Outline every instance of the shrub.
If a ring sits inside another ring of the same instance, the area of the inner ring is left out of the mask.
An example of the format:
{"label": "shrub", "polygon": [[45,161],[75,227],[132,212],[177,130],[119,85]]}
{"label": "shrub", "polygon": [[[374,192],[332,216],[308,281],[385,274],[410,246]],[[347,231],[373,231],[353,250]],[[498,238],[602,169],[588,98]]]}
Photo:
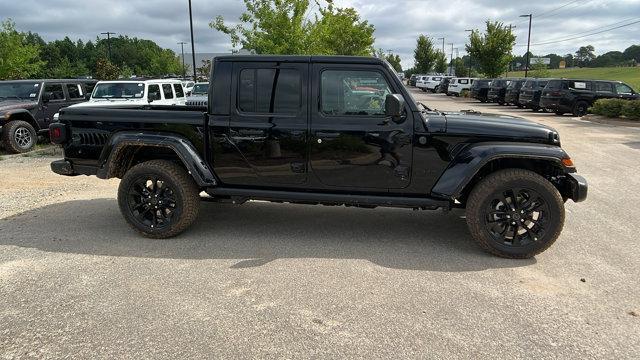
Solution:
{"label": "shrub", "polygon": [[628,101],[620,99],[598,99],[593,105],[590,109],[591,113],[608,117],[619,117],[622,115],[622,111],[624,104]]}
{"label": "shrub", "polygon": [[634,100],[630,101],[626,101],[626,102],[623,107],[622,111],[622,115],[630,119],[639,120],[640,120],[640,100]]}

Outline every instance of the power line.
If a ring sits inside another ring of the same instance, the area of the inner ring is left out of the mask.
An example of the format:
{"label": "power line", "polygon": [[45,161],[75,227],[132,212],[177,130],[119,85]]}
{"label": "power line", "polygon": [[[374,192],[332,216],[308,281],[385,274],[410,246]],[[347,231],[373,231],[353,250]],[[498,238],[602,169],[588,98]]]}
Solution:
{"label": "power line", "polygon": [[[549,41],[539,43],[531,44],[532,46],[545,45],[562,42],[572,40],[578,39],[595,35],[625,27],[640,23],[640,20],[637,20],[630,23],[620,25],[612,27],[611,28],[593,32],[596,28],[585,32],[588,34],[578,35],[581,33],[575,34],[580,36],[575,36],[567,38]],[[600,27],[599,28],[605,28],[625,21],[634,20],[633,19],[629,19],[622,21],[616,22],[616,23]],[[526,46],[521,44],[517,46]]]}
{"label": "power line", "polygon": [[560,10],[566,7],[567,6],[577,2],[581,0],[574,0],[572,1],[571,1],[551,10],[544,12],[540,14],[535,14],[534,16],[535,18],[539,18],[543,17],[548,14],[552,13],[558,10]]}

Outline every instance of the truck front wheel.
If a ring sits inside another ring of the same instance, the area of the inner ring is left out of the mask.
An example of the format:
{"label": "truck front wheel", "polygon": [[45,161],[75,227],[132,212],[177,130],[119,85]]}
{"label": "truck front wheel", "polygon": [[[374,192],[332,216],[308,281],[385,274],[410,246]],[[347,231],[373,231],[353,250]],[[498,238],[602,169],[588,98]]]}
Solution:
{"label": "truck front wheel", "polygon": [[118,190],[118,202],[120,210],[128,224],[144,236],[152,238],[168,238],[177,235],[185,230],[194,222],[198,215],[200,203],[198,187],[186,170],[173,162],[162,160],[153,160],[138,164],[127,171],[123,177]]}
{"label": "truck front wheel", "polygon": [[530,258],[544,251],[556,241],[563,227],[565,214],[563,200],[557,189],[546,179],[534,172],[522,169],[508,169],[494,172],[478,183],[469,196],[466,209],[466,220],[473,239],[485,250],[497,256],[508,258]]}
{"label": "truck front wheel", "polygon": [[36,132],[33,126],[27,122],[20,120],[16,120],[10,122],[3,127],[2,141],[6,150],[12,153],[24,153],[32,150],[35,146],[37,142],[37,137]]}

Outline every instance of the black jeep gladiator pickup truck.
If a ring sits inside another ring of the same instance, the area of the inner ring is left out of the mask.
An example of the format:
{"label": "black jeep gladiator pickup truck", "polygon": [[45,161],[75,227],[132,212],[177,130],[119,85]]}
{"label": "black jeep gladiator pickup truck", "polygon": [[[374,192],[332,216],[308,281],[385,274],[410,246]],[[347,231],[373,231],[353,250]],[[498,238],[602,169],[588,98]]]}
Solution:
{"label": "black jeep gladiator pickup truck", "polygon": [[73,108],[61,110],[59,122],[50,126],[51,141],[64,147],[64,159],[52,162],[52,171],[64,175],[95,175],[101,179],[119,177],[118,203],[125,220],[146,237],[167,238],[183,232],[197,217],[200,200],[241,203],[249,200],[368,207],[400,207],[412,209],[465,208],[470,234],[482,248],[500,257],[529,258],[547,249],[558,238],[564,223],[564,202],[570,199],[576,202],[586,199],[587,185],[560,144],[556,130],[515,117],[491,117],[476,113],[442,113],[415,102],[388,64],[376,58],[308,56],[225,56],[214,58],[207,108],[147,106],[139,109]]}

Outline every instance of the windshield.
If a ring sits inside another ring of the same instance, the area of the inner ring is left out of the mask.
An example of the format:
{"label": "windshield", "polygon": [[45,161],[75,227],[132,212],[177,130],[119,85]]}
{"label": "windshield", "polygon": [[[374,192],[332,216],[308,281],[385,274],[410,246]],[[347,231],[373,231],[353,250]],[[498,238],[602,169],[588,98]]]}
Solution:
{"label": "windshield", "polygon": [[209,84],[207,83],[205,84],[197,84],[193,87],[192,94],[207,94],[208,92]]}
{"label": "windshield", "polygon": [[534,80],[527,80],[523,86],[524,89],[533,89],[535,87],[536,83],[536,81]]}
{"label": "windshield", "polygon": [[20,99],[18,100],[27,99],[37,99],[40,91],[40,83],[32,82],[0,82],[0,99]]}
{"label": "windshield", "polygon": [[142,98],[144,95],[144,91],[145,87],[143,83],[105,83],[101,84],[98,84],[93,91],[92,98],[100,98],[104,99],[117,98]]}

